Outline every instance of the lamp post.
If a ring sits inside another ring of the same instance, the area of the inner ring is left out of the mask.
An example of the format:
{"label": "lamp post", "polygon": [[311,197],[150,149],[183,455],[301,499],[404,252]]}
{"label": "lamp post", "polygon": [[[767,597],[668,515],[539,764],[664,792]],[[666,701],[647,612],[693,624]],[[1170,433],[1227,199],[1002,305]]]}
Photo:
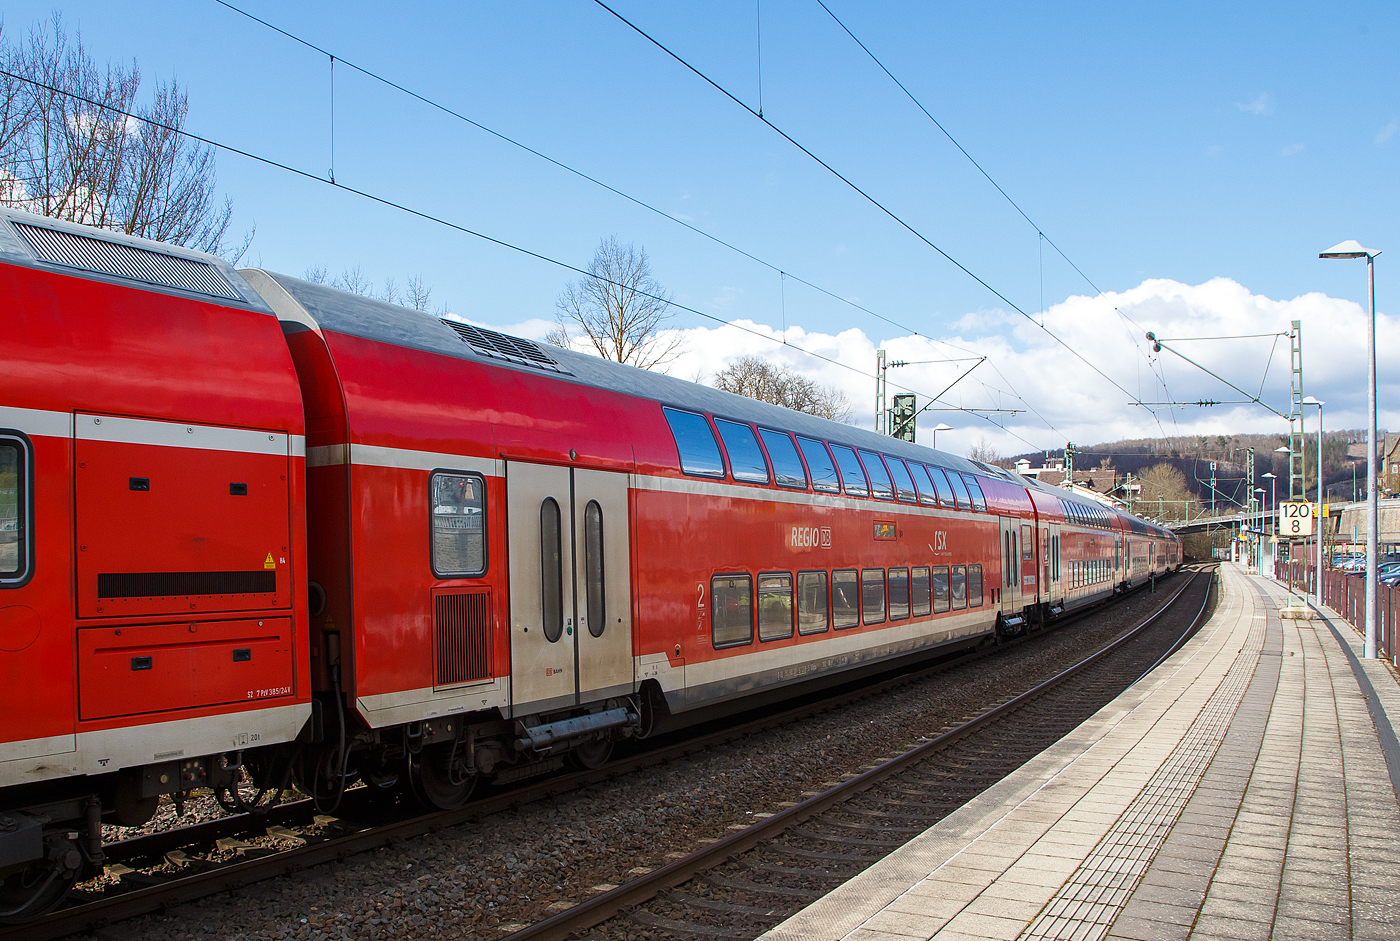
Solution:
{"label": "lamp post", "polygon": [[[1261,487],[1257,487],[1253,490],[1257,495],[1256,499],[1261,508],[1259,526],[1259,534],[1260,538],[1258,542],[1261,547],[1263,542],[1262,538],[1265,530],[1263,523],[1265,512],[1262,508],[1266,491]],[[1272,477],[1271,473],[1262,476]],[[1256,560],[1256,569],[1258,566],[1258,560]],[[1256,554],[1262,555],[1261,551]]]}
{"label": "lamp post", "polygon": [[1322,604],[1323,556],[1323,538],[1322,534],[1323,518],[1322,512],[1323,504],[1323,461],[1322,457],[1323,439],[1323,407],[1325,403],[1313,396],[1308,396],[1301,400],[1303,405],[1316,405],[1319,410],[1318,439],[1317,504],[1317,524],[1314,534],[1316,545],[1315,597],[1317,606],[1320,610]]}
{"label": "lamp post", "polygon": [[1367,456],[1368,476],[1366,581],[1365,596],[1365,642],[1364,655],[1368,660],[1377,658],[1377,613],[1378,469],[1376,464],[1377,410],[1375,326],[1374,259],[1380,253],[1363,247],[1354,240],[1347,240],[1320,253],[1318,257],[1326,259],[1353,259],[1365,257],[1367,261],[1369,308],[1367,339],[1368,395]]}
{"label": "lamp post", "polygon": [[1271,472],[1266,472],[1262,477],[1270,480],[1270,509],[1272,516],[1272,524],[1270,528],[1272,538],[1271,543],[1271,565],[1273,577],[1277,576],[1276,566],[1277,548],[1277,524],[1275,483],[1276,485],[1276,475]]}
{"label": "lamp post", "polygon": [[953,430],[952,426],[940,422],[932,429],[933,435],[931,446],[932,449],[936,449],[936,434],[941,431],[948,431]]}

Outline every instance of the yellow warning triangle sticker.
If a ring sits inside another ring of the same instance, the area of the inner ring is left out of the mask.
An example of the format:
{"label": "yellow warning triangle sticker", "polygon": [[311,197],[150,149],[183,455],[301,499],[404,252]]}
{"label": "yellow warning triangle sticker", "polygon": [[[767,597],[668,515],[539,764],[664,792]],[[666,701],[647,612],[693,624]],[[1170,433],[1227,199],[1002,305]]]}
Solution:
{"label": "yellow warning triangle sticker", "polygon": [[275,569],[276,565],[272,554],[269,551],[263,564],[265,569]]}

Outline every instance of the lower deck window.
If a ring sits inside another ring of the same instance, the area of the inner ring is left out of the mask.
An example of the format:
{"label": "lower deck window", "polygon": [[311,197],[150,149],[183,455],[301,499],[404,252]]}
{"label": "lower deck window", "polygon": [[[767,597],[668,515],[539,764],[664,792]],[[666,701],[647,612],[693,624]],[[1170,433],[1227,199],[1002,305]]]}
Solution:
{"label": "lower deck window", "polygon": [[761,641],[769,641],[791,637],[793,633],[793,600],[792,577],[789,573],[767,573],[759,575],[758,605],[759,611],[759,636]]}
{"label": "lower deck window", "polygon": [[751,643],[753,638],[752,581],[748,574],[719,576],[712,578],[711,589],[712,645],[717,649]]}
{"label": "lower deck window", "polygon": [[950,611],[950,570],[948,566],[937,566],[932,568],[933,601],[935,614]]}
{"label": "lower deck window", "polygon": [[804,635],[826,632],[829,626],[829,618],[828,575],[825,571],[799,572],[797,586],[797,616],[799,633]]}
{"label": "lower deck window", "polygon": [[832,573],[832,616],[833,626],[839,630],[857,626],[859,622],[860,606],[860,588],[859,573],[854,569],[837,570]]}
{"label": "lower deck window", "polygon": [[889,568],[888,579],[889,615],[891,620],[901,619],[909,617],[910,611],[910,597],[909,568]]}
{"label": "lower deck window", "polygon": [[912,568],[911,587],[912,615],[916,617],[929,615],[931,611],[931,580],[930,569],[927,565]]}
{"label": "lower deck window", "polygon": [[28,575],[28,554],[27,509],[28,505],[26,472],[28,467],[27,450],[22,439],[0,436],[0,584],[21,581]]}
{"label": "lower deck window", "polygon": [[886,617],[886,590],[884,570],[878,568],[862,569],[861,578],[862,615],[865,625],[885,622]]}
{"label": "lower deck window", "polygon": [[981,564],[968,565],[967,578],[967,589],[968,603],[970,607],[977,607],[982,605],[984,600],[983,587],[983,576]]}
{"label": "lower deck window", "polygon": [[438,577],[480,576],[486,571],[484,479],[478,475],[443,473],[434,473],[431,478],[432,569]]}
{"label": "lower deck window", "polygon": [[968,603],[967,592],[967,566],[963,565],[952,566],[951,592],[952,602],[952,609],[957,610],[966,608]]}

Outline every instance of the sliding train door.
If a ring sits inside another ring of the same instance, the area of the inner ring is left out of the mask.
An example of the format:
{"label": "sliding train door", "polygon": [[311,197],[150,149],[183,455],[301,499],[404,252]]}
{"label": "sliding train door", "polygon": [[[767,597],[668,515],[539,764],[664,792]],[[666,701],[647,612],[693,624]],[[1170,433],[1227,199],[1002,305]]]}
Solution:
{"label": "sliding train door", "polygon": [[623,474],[519,462],[507,462],[507,527],[511,641],[512,715],[519,716],[555,710],[633,691],[627,475]]}

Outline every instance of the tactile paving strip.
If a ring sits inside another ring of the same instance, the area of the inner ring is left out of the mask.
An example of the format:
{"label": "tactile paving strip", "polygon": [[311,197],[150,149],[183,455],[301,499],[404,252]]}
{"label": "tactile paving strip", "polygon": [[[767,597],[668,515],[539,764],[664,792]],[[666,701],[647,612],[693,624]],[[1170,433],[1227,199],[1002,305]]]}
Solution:
{"label": "tactile paving strip", "polygon": [[1098,941],[1107,933],[1170,832],[1222,742],[1253,675],[1265,635],[1265,619],[1254,620],[1247,639],[1228,672],[1180,742],[1125,811],[1020,937],[1026,941]]}

